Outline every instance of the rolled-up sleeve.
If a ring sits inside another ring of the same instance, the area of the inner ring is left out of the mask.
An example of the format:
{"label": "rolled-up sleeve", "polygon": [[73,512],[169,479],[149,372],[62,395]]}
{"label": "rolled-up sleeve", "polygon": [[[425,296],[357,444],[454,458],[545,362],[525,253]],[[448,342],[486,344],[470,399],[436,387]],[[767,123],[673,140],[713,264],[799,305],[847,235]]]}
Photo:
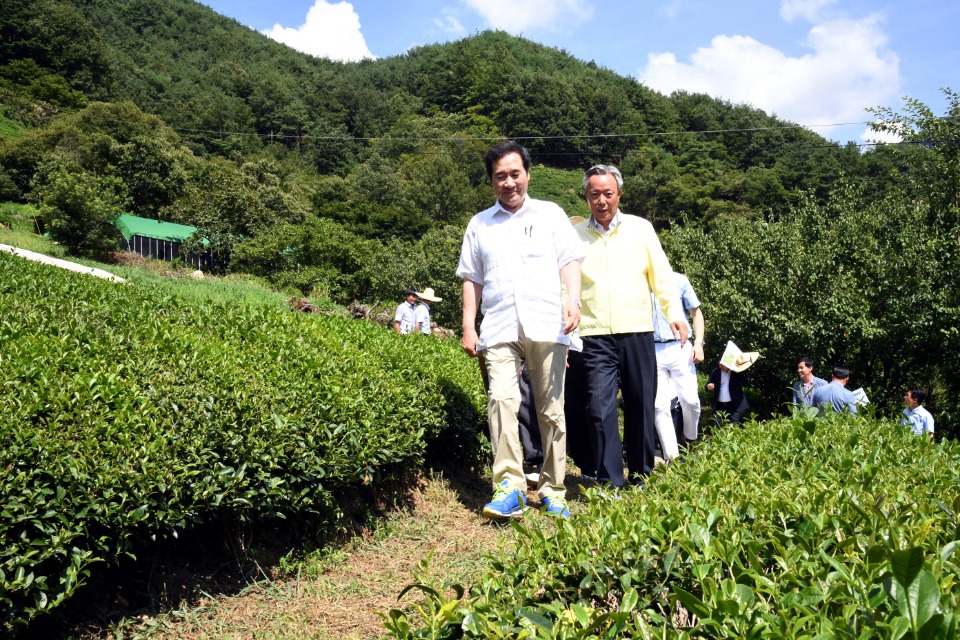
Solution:
{"label": "rolled-up sleeve", "polygon": [[557,257],[557,266],[560,270],[569,263],[575,261],[581,264],[586,256],[587,249],[586,245],[581,239],[567,217],[561,210],[560,214],[560,219],[554,235],[555,241],[555,250]]}
{"label": "rolled-up sleeve", "polygon": [[481,254],[479,248],[476,225],[474,221],[470,222],[464,235],[459,262],[456,274],[459,278],[471,281],[480,284],[484,284],[484,272]]}

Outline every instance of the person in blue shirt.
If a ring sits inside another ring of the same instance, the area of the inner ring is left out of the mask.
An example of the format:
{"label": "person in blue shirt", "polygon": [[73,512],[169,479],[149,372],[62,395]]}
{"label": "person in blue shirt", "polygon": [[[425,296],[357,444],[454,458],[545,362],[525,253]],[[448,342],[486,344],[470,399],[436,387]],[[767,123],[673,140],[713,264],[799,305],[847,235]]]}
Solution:
{"label": "person in blue shirt", "polygon": [[430,304],[442,301],[442,298],[436,296],[432,287],[428,287],[422,292],[415,292],[417,297],[421,303],[415,307],[415,329],[426,335],[431,335]]}
{"label": "person in blue shirt", "polygon": [[811,406],[818,407],[820,416],[827,409],[840,413],[845,411],[851,414],[857,414],[857,404],[855,395],[846,388],[850,375],[850,370],[843,367],[834,367],[832,375],[832,381],[826,385],[814,388],[811,395]]}
{"label": "person in blue shirt", "polygon": [[928,434],[931,441],[934,441],[934,420],[931,414],[922,405],[926,397],[925,390],[918,388],[910,388],[904,396],[904,403],[906,408],[903,412],[902,425],[910,427],[913,434],[918,435]]}
{"label": "person in blue shirt", "polygon": [[799,360],[797,371],[799,378],[792,386],[792,405],[797,408],[804,408],[811,405],[812,395],[814,389],[829,384],[823,379],[815,376],[813,373],[814,364],[811,358],[804,357]]}
{"label": "person in blue shirt", "polygon": [[701,410],[701,404],[698,392],[698,381],[695,365],[703,361],[704,321],[699,299],[689,280],[685,275],[674,272],[672,276],[678,288],[678,300],[683,310],[689,336],[696,336],[683,343],[675,336],[656,296],[652,295],[654,330],[654,338],[658,377],[655,404],[656,426],[664,459],[669,460],[679,456],[678,440],[672,416],[672,399],[677,398],[682,408],[683,430],[683,444],[698,440],[698,427]]}

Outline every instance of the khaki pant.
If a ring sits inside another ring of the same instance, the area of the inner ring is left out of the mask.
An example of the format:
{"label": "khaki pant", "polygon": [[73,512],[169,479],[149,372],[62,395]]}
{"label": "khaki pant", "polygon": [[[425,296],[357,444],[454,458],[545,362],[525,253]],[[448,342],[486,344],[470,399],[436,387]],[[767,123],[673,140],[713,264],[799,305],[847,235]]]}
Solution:
{"label": "khaki pant", "polygon": [[566,430],[564,416],[564,386],[567,346],[551,342],[535,342],[525,337],[521,328],[518,342],[502,343],[486,349],[485,356],[489,378],[488,415],[491,443],[494,455],[494,462],[492,472],[494,489],[505,479],[510,489],[518,489],[525,493],[526,483],[523,472],[523,451],[519,435],[518,413],[521,400],[519,381],[524,362],[527,366],[537,413],[543,450],[543,460],[537,492],[541,498],[565,493],[564,482],[566,458]]}

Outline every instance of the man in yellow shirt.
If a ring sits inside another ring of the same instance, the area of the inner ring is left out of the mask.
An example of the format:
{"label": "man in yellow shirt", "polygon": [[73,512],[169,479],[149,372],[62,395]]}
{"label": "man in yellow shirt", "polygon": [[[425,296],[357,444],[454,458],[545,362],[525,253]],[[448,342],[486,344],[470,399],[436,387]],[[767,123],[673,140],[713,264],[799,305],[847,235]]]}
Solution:
{"label": "man in yellow shirt", "polygon": [[[592,217],[576,226],[577,233],[587,246],[587,256],[581,264],[581,308],[580,335],[583,340],[583,363],[586,373],[589,430],[593,439],[598,480],[614,487],[624,486],[623,447],[636,484],[653,469],[655,441],[655,400],[657,388],[657,367],[653,331],[653,314],[650,292],[655,294],[675,336],[683,346],[687,338],[687,329],[671,267],[652,225],[645,219],[620,212],[619,203],[623,188],[623,178],[616,166],[596,165],[585,173],[583,185]],[[622,448],[618,426],[617,390],[622,391],[624,418],[624,439]]]}

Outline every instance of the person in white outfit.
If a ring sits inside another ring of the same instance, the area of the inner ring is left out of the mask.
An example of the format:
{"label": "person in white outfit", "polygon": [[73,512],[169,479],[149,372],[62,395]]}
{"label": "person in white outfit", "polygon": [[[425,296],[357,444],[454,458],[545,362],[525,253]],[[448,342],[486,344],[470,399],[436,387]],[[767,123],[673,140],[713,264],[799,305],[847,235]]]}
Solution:
{"label": "person in white outfit", "polygon": [[704,330],[704,320],[699,300],[688,278],[684,274],[674,273],[678,293],[688,327],[692,324],[694,338],[683,343],[674,336],[657,300],[652,296],[654,304],[654,335],[658,373],[658,389],[655,403],[656,417],[656,426],[665,459],[669,460],[679,456],[679,449],[671,411],[671,404],[674,397],[679,399],[683,417],[683,439],[686,444],[698,439],[698,428],[701,409],[695,365],[703,360]]}

